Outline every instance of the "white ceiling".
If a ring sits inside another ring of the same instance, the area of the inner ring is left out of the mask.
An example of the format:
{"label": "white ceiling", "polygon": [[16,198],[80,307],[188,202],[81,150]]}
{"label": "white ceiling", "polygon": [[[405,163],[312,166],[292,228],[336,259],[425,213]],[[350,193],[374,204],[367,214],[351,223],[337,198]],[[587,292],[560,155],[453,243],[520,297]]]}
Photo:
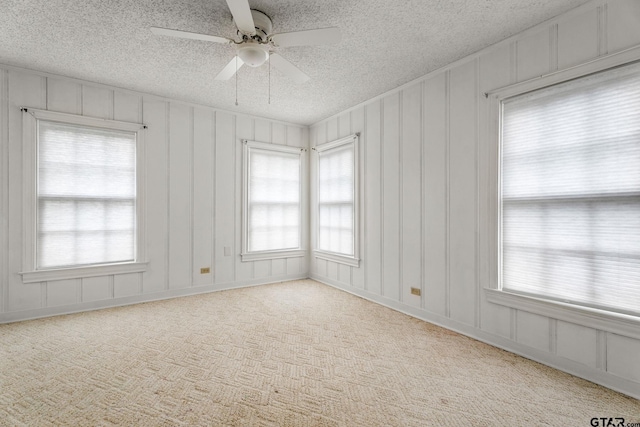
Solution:
{"label": "white ceiling", "polygon": [[215,74],[235,56],[233,46],[152,35],[148,27],[156,26],[230,37],[235,36],[235,28],[225,0],[0,0],[0,63],[33,69],[140,91],[224,109],[302,124],[313,123],[403,84],[586,2],[588,0],[249,0],[251,7],[263,11],[273,19],[274,33],[337,26],[342,31],[342,41],[336,45],[321,47],[296,47],[278,50],[281,54],[310,76],[311,80],[302,84],[295,84],[275,69],[271,69],[271,104],[268,104],[268,65],[257,68],[243,67],[238,76],[238,106],[235,106],[235,79],[226,82],[214,81]]}

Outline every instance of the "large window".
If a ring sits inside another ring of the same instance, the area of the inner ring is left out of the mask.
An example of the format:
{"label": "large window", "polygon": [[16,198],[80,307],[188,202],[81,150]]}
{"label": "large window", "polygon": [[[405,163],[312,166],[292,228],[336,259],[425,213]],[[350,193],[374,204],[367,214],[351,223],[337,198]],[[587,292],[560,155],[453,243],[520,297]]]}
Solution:
{"label": "large window", "polygon": [[316,147],[317,155],[317,233],[316,256],[352,265],[357,266],[359,261],[358,257],[357,220],[358,216],[357,189],[358,166],[357,159],[357,147],[358,135],[353,135],[336,141]]}
{"label": "large window", "polygon": [[304,149],[248,141],[244,142],[244,201],[243,212],[244,220],[243,233],[244,237],[242,257],[243,261],[301,256],[305,254],[302,248],[302,193],[303,159]]}
{"label": "large window", "polygon": [[640,66],[634,65],[609,70],[502,100],[502,162],[501,177],[502,289],[511,292],[609,311],[640,315]]}
{"label": "large window", "polygon": [[[31,236],[27,245],[29,249],[25,257],[25,274],[35,280],[58,278],[55,271],[62,270],[67,274],[69,269],[128,265],[123,271],[131,271],[131,267],[140,261],[138,186],[138,157],[141,125],[93,119],[44,111],[27,110],[25,131],[27,146],[25,178],[26,210],[33,223],[27,227]],[[38,272],[49,276],[38,276]]]}

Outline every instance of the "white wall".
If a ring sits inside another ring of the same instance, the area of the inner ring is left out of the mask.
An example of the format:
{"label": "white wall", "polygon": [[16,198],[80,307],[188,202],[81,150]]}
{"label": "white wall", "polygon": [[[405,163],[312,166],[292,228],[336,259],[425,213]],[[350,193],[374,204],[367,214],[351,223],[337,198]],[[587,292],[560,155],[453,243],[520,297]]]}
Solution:
{"label": "white wall", "polygon": [[[488,303],[482,289],[489,286],[491,271],[487,254],[491,238],[488,223],[488,168],[493,158],[487,129],[489,105],[481,93],[640,44],[640,0],[599,0],[429,75],[399,91],[391,92],[325,121],[306,128],[191,105],[129,91],[0,66],[0,318],[1,322],[308,276],[307,258],[240,263],[241,138],[306,147],[310,138],[312,146],[361,131],[361,268],[355,268],[323,260],[310,259],[311,277],[379,302],[640,398],[640,341],[594,328]],[[147,189],[145,193],[148,269],[145,273],[97,277],[23,285],[19,274],[23,249],[21,106],[147,123],[146,152]],[[422,288],[422,297],[411,296],[409,287]],[[199,268],[210,266],[210,275],[199,275]],[[231,247],[231,256],[224,257],[224,246]]]}
{"label": "white wall", "polygon": [[[496,160],[495,144],[489,132],[489,101],[483,96],[484,92],[572,66],[640,44],[640,0],[603,0],[593,2],[407,85],[312,126],[310,136],[312,147],[355,132],[361,132],[361,267],[355,268],[320,259],[311,258],[310,273],[312,277],[370,299],[635,396],[640,398],[640,341],[635,339],[565,321],[489,303],[482,288],[489,287],[492,271],[489,254],[494,230],[486,225],[491,223],[490,171]],[[410,287],[422,288],[422,296],[411,295]],[[312,209],[312,243],[315,220]]]}
{"label": "white wall", "polygon": [[[196,106],[138,93],[7,67],[0,67],[0,323],[29,318],[261,283],[308,277],[307,257],[249,262],[240,262],[241,238],[241,138],[306,148],[308,144],[308,128]],[[149,127],[145,132],[147,188],[141,199],[146,203],[147,272],[27,284],[22,283],[19,273],[22,265],[24,216],[22,209],[22,114],[19,109],[23,106],[95,117],[143,123]],[[211,267],[211,274],[200,274],[200,267]],[[231,247],[231,256],[224,256],[224,247]],[[309,238],[305,231],[304,242]]]}

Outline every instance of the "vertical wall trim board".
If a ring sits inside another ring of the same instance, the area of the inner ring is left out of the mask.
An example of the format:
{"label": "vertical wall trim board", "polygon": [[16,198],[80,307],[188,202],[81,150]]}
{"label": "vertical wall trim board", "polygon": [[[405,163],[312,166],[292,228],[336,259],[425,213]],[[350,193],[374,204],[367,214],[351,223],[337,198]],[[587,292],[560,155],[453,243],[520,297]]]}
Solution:
{"label": "vertical wall trim board", "polygon": [[189,107],[189,124],[190,122],[189,131],[190,132],[189,139],[189,167],[190,171],[189,176],[189,208],[190,218],[189,216],[190,223],[189,232],[190,244],[189,246],[190,250],[190,265],[189,286],[194,286],[194,272],[195,264],[194,260],[195,250],[195,239],[194,235],[195,227],[195,220],[194,205],[195,201],[194,194],[194,186],[195,174],[194,167],[195,161],[194,157],[195,153],[194,141],[195,127],[195,114],[194,107]]}
{"label": "vertical wall trim board", "polygon": [[216,166],[216,126],[217,117],[214,110],[211,114],[212,125],[211,128],[211,138],[210,143],[212,143],[210,169],[211,191],[210,195],[212,202],[212,209],[210,218],[211,234],[210,245],[211,243],[211,254],[210,263],[212,271],[211,272],[211,285],[216,283],[217,268],[216,263],[216,196]]}
{"label": "vertical wall trim board", "polygon": [[80,98],[78,111],[80,112],[80,115],[84,115],[84,105],[85,85],[82,84],[79,86],[80,88],[79,96]]}
{"label": "vertical wall trim board", "polygon": [[608,54],[608,5],[606,3],[597,8],[598,18],[598,56],[602,56]]}
{"label": "vertical wall trim board", "polygon": [[[235,192],[234,194],[236,198],[240,194],[240,204],[241,208],[239,217],[241,218],[242,206],[243,202],[242,199],[243,185],[246,185],[242,181],[244,178],[244,173],[242,170],[242,166],[240,166],[241,181],[240,188],[240,193]],[[252,138],[255,142],[256,138],[256,120],[252,118],[251,122],[252,130]],[[256,261],[250,262],[251,268],[251,278],[255,280],[255,269]],[[242,229],[243,225],[241,223],[240,230],[241,242],[244,237],[242,234]],[[242,243],[238,249],[238,252],[241,251]],[[242,155],[239,160],[242,165]],[[238,160],[236,158],[236,166]],[[237,151],[234,151],[235,154]],[[236,225],[237,228],[237,222]]]}
{"label": "vertical wall trim board", "polygon": [[[355,193],[354,196],[357,200],[360,207],[364,206],[360,204],[361,200],[361,190],[362,176],[359,176],[358,179],[359,187],[354,189]],[[353,109],[349,113],[349,135],[353,134]],[[362,218],[360,217],[355,218],[359,229],[357,235],[360,240],[362,239],[362,229],[360,228],[362,224]],[[358,170],[359,174],[361,173],[362,161],[361,163],[360,155],[362,148],[361,149],[361,142],[359,145],[359,151],[354,154],[358,156],[357,162],[360,169]],[[354,286],[353,276],[355,267],[349,265],[350,278],[349,278],[351,286]],[[361,210],[357,213],[361,216],[362,212],[362,207]],[[362,264],[361,262],[357,268],[362,268]],[[356,243],[362,248],[361,242]],[[362,256],[360,253],[360,259]],[[354,232],[356,231],[354,228]]]}
{"label": "vertical wall trim board", "polygon": [[111,120],[114,120],[115,116],[115,92],[114,90],[110,90],[109,93],[110,101],[109,99],[110,107],[109,116]]}
{"label": "vertical wall trim board", "polygon": [[166,187],[166,200],[168,201],[166,209],[167,218],[166,225],[167,223],[165,254],[165,278],[164,289],[169,291],[170,287],[169,279],[170,273],[170,236],[169,229],[171,222],[171,203],[170,205],[171,195],[170,189],[171,171],[170,163],[171,155],[171,146],[170,135],[171,127],[170,123],[171,115],[170,111],[171,104],[169,102],[164,103],[165,109],[165,115],[166,127],[165,140],[167,153],[166,166],[167,171],[166,176],[165,189]]}
{"label": "vertical wall trim board", "polygon": [[450,262],[451,257],[450,250],[450,163],[450,139],[451,131],[450,127],[451,123],[450,117],[451,111],[451,90],[450,86],[451,80],[451,73],[448,69],[445,75],[445,129],[446,133],[445,138],[445,223],[445,310],[445,315],[448,319],[450,316]]}
{"label": "vertical wall trim board", "polygon": [[114,285],[115,279],[114,275],[110,275],[108,281],[109,293],[109,297],[110,299],[114,299],[115,297],[115,287]]}
{"label": "vertical wall trim board", "polygon": [[9,152],[8,148],[9,140],[8,118],[10,105],[9,96],[9,72],[0,68],[0,221],[0,309],[0,313],[7,311],[9,271],[8,249],[9,245],[8,231],[8,207],[9,201],[8,196],[9,192],[8,171],[8,158]]}
{"label": "vertical wall trim board", "polygon": [[558,324],[556,319],[549,318],[549,348],[551,353],[553,354],[557,354],[557,334]]}
{"label": "vertical wall trim board", "polygon": [[596,368],[603,371],[607,371],[607,332],[599,330],[598,329],[596,337]]}
{"label": "vertical wall trim board", "polygon": [[481,282],[480,277],[480,202],[481,181],[480,160],[480,142],[481,116],[480,111],[481,109],[479,92],[480,86],[480,59],[478,56],[474,62],[474,92],[475,120],[474,165],[475,169],[474,173],[476,181],[474,195],[475,220],[474,229],[474,281],[475,307],[474,326],[481,329],[481,295],[480,286]]}
{"label": "vertical wall trim board", "polygon": [[380,101],[380,180],[380,258],[379,262],[380,268],[380,295],[385,297],[384,274],[385,248],[384,245],[384,189],[384,112],[384,97]]}
{"label": "vertical wall trim board", "polygon": [[367,164],[368,137],[367,132],[367,125],[368,107],[366,104],[363,108],[363,114],[362,135],[360,147],[362,153],[360,167],[361,165],[361,173],[363,178],[361,182],[361,193],[362,209],[361,209],[363,217],[362,219],[361,234],[363,241],[361,256],[362,260],[360,266],[363,270],[363,277],[364,279],[363,288],[368,291],[368,265],[371,261],[366,257],[368,245],[368,235],[365,231],[368,225],[368,218],[366,200],[366,196],[368,187]]}
{"label": "vertical wall trim board", "polygon": [[511,308],[510,309],[510,339],[515,342],[517,342],[518,337],[517,330],[517,309]]}
{"label": "vertical wall trim board", "polygon": [[[234,114],[232,117],[232,138],[233,146],[232,144],[233,178],[233,203],[234,211],[237,204],[237,194],[238,190],[237,179],[237,153],[236,155],[237,148],[236,146],[238,142],[237,137],[237,118]],[[232,259],[233,281],[237,281],[237,267],[236,240],[234,236],[232,243]],[[234,215],[234,230],[237,230],[237,215]],[[255,134],[252,127],[252,139],[255,139]],[[253,124],[253,119],[251,121]]]}
{"label": "vertical wall trim board", "polygon": [[425,80],[420,83],[420,169],[420,195],[421,199],[420,210],[420,248],[421,252],[420,259],[420,287],[421,291],[420,304],[420,308],[424,311],[426,304],[426,292],[425,288],[426,274],[426,255],[425,251],[426,239],[426,227],[425,223],[426,201],[426,182],[425,184],[426,175],[425,166],[426,168],[425,156],[426,120],[425,118],[426,110],[425,106],[426,98],[425,94],[426,88]]}
{"label": "vertical wall trim board", "polygon": [[[141,131],[143,134],[143,143],[140,149],[137,150],[143,161],[136,160],[136,164],[143,169],[141,172],[143,184],[141,194],[136,195],[137,200],[136,201],[140,206],[141,213],[139,217],[142,224],[137,224],[138,227],[142,227],[142,242],[145,244],[137,251],[141,256],[143,261],[148,261],[148,248],[147,233],[148,229],[147,220],[148,205],[147,200],[147,189],[149,184],[147,162],[147,147],[149,143],[149,139],[146,135],[146,129]],[[138,96],[138,121],[142,123],[142,99]],[[115,92],[111,90],[110,97],[111,95],[112,117],[115,118]],[[140,241],[135,244],[139,245]]]}
{"label": "vertical wall trim board", "polygon": [[403,190],[404,186],[403,173],[403,162],[404,134],[403,130],[404,124],[404,113],[403,109],[404,93],[405,92],[401,91],[398,94],[398,177],[398,197],[399,201],[398,206],[399,211],[398,216],[398,228],[399,246],[398,257],[399,273],[398,301],[402,303],[404,299],[404,277],[403,273],[404,265],[404,255],[403,245],[404,241],[403,236],[403,221],[404,203]]}
{"label": "vertical wall trim board", "polygon": [[40,307],[46,307],[47,305],[47,282],[41,282],[40,285],[40,299],[41,299],[40,303]]}
{"label": "vertical wall trim board", "polygon": [[[273,123],[269,121],[269,142],[273,144],[274,143],[273,136]],[[272,276],[273,274],[273,260],[271,259],[269,260],[268,261],[268,276]],[[278,144],[282,144],[286,145],[286,134],[288,133],[288,129],[285,126],[285,141],[279,141]],[[302,204],[302,200],[300,200],[301,205]],[[284,262],[286,263],[286,259]]]}
{"label": "vertical wall trim board", "polygon": [[558,25],[557,23],[550,26],[549,31],[549,68],[549,72],[557,71],[558,69],[558,34]]}
{"label": "vertical wall trim board", "polygon": [[518,72],[517,61],[519,54],[519,43],[518,41],[514,41],[512,49],[512,72],[513,82],[518,82],[519,80]]}

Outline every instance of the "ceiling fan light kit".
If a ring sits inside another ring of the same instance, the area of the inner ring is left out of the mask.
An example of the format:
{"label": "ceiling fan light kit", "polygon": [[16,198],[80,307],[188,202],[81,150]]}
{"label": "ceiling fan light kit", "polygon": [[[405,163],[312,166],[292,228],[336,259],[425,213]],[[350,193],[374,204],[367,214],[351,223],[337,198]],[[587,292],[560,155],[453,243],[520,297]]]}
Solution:
{"label": "ceiling fan light kit", "polygon": [[309,76],[279,54],[275,53],[276,49],[292,46],[319,45],[333,44],[340,41],[340,32],[338,28],[329,28],[272,34],[273,24],[271,18],[263,12],[251,8],[247,0],[226,0],[237,28],[237,34],[242,39],[238,41],[228,38],[165,28],[151,27],[151,31],[155,34],[181,38],[192,39],[236,45],[236,56],[216,75],[215,80],[229,80],[245,64],[252,67],[259,67],[269,60],[280,71],[294,81],[301,83],[308,80]]}
{"label": "ceiling fan light kit", "polygon": [[243,62],[245,64],[252,67],[258,67],[264,64],[268,60],[269,56],[269,46],[265,44],[261,44],[257,42],[246,42],[238,45],[237,50],[237,55]]}

